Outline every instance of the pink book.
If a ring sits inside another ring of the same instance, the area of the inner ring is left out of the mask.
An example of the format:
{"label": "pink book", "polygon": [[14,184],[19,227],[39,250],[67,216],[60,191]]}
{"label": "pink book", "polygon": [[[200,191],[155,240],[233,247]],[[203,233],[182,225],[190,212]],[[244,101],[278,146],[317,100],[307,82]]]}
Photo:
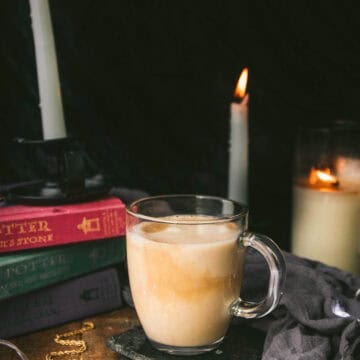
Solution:
{"label": "pink book", "polygon": [[68,244],[99,239],[121,236],[125,234],[125,204],[119,199],[115,197],[108,197],[103,199],[89,202],[52,206],[15,205],[0,207],[0,253]]}

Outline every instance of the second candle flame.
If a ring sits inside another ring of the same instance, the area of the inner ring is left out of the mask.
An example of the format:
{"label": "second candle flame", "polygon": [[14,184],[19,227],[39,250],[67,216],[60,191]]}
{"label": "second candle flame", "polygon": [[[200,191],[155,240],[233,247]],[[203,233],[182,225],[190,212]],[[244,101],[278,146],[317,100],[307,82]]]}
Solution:
{"label": "second candle flame", "polygon": [[245,97],[247,88],[248,76],[248,69],[247,67],[243,69],[239,77],[235,90],[234,94],[234,98],[239,99],[241,99]]}
{"label": "second candle flame", "polygon": [[339,183],[339,182],[336,176],[332,175],[330,169],[328,168],[321,170],[317,170],[319,169],[312,168],[309,177],[309,181],[310,185],[316,186],[319,187],[330,187],[328,188],[338,187]]}

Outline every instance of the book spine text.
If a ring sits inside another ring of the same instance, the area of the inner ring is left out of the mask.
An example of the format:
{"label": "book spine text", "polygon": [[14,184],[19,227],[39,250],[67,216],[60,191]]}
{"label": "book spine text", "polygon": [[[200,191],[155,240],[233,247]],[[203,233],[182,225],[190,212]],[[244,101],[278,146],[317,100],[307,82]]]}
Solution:
{"label": "book spine text", "polygon": [[121,263],[125,257],[125,246],[124,237],[119,238],[106,239],[83,243],[33,251],[2,255],[0,257],[0,300],[15,296],[68,279],[115,264]]}

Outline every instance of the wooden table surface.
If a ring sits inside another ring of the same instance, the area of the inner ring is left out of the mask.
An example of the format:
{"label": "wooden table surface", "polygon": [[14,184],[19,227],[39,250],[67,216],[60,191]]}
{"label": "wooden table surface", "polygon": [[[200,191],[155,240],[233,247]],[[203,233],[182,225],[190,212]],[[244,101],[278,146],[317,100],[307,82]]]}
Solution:
{"label": "wooden table surface", "polygon": [[[106,347],[106,339],[111,336],[119,334],[139,324],[137,316],[134,309],[126,307],[119,310],[72,322],[45,330],[10,339],[14,344],[28,356],[29,360],[44,360],[47,353],[54,351],[75,348],[68,346],[63,346],[55,343],[53,340],[56,335],[81,328],[83,321],[90,321],[94,323],[95,327],[94,329],[72,337],[70,339],[82,339],[86,342],[87,350],[80,355],[57,357],[56,359],[63,360],[73,359],[80,360],[94,360],[107,359],[105,360],[119,359],[118,355],[114,352]],[[0,348],[0,360],[18,360],[19,358],[14,351],[2,346]],[[6,324],[0,324],[0,326],[6,326]]]}

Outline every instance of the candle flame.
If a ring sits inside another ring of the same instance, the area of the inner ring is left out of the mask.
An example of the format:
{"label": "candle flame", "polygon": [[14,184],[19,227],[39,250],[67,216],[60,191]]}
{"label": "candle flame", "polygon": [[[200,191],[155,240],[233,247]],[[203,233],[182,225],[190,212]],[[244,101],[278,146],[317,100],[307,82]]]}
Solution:
{"label": "candle flame", "polygon": [[244,97],[246,94],[248,78],[248,69],[247,67],[243,69],[240,75],[235,89],[234,96],[235,98],[240,99],[244,98]]}
{"label": "candle flame", "polygon": [[317,170],[319,169],[312,168],[310,172],[309,179],[309,184],[318,187],[336,187],[340,184],[336,176],[332,175],[330,169],[326,168],[322,170]]}

